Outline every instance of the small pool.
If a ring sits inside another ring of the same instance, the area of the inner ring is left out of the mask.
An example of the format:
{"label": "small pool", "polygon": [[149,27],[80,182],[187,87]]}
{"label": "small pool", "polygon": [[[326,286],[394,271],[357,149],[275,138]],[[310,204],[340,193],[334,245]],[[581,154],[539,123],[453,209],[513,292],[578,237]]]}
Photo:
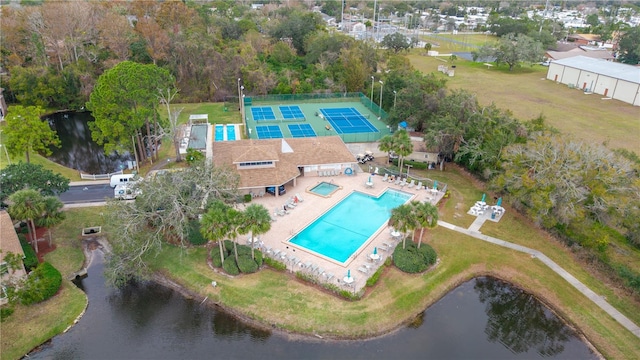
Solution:
{"label": "small pool", "polygon": [[227,140],[232,141],[236,140],[235,129],[235,125],[229,124],[227,126],[226,124],[227,134]]}
{"label": "small pool", "polygon": [[215,129],[215,141],[223,141],[224,139],[224,125],[218,124],[216,124]]}
{"label": "small pool", "polygon": [[308,192],[324,197],[329,197],[335,192],[341,188],[340,186],[332,183],[326,182],[320,182],[320,183],[314,186],[307,190]]}
{"label": "small pool", "polygon": [[290,243],[343,264],[375,233],[389,220],[391,210],[405,203],[411,198],[412,194],[388,188],[381,196],[377,197],[355,191],[349,195],[289,240]]}

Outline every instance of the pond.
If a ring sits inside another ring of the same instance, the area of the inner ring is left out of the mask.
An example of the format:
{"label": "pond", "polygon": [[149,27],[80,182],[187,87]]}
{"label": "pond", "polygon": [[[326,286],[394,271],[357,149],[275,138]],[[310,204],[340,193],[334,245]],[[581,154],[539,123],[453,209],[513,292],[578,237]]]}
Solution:
{"label": "pond", "polygon": [[88,270],[88,277],[78,281],[78,285],[88,294],[89,305],[85,314],[75,326],[29,354],[30,359],[174,359],[193,358],[250,359],[369,359],[410,358],[459,359],[479,358],[492,359],[530,359],[543,358],[566,359],[594,359],[598,358],[578,336],[540,302],[528,294],[502,281],[487,277],[476,278],[459,286],[421,314],[413,323],[386,336],[365,340],[335,341],[289,336],[280,332],[258,329],[242,322],[218,308],[187,299],[174,291],[152,283],[140,284],[121,290],[106,288],[104,284],[102,251],[95,250],[93,263]]}
{"label": "pond", "polygon": [[133,160],[133,155],[128,153],[122,154],[113,153],[109,155],[105,155],[103,146],[97,144],[92,138],[88,123],[94,120],[89,112],[61,112],[50,114],[45,118],[56,132],[61,142],[61,148],[51,147],[52,155],[47,158],[53,161],[64,166],[91,174],[103,174],[115,172],[127,167],[127,161]]}

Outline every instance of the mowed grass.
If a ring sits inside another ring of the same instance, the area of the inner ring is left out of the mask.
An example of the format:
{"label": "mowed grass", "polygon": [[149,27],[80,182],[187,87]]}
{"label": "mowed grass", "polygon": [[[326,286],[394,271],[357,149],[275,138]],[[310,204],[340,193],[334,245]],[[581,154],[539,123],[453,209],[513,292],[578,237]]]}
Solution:
{"label": "mowed grass", "polygon": [[0,324],[0,353],[3,360],[19,359],[37,346],[44,343],[54,336],[59,334],[72,325],[77,317],[83,312],[87,305],[87,298],[85,293],[68,280],[63,279],[62,286],[57,295],[41,303],[30,306],[15,305],[15,312]]}
{"label": "mowed grass", "polygon": [[[516,118],[525,121],[543,115],[547,123],[564,133],[591,143],[606,144],[611,148],[623,148],[640,154],[640,108],[615,100],[602,100],[602,96],[594,94],[586,95],[582,92],[546,79],[547,68],[539,65],[519,67],[510,72],[506,66],[488,68],[484,65],[459,59],[455,62],[456,68],[455,77],[448,77],[447,85],[449,89],[464,89],[476,95],[480,104],[487,105],[494,103],[501,108],[510,110]],[[424,50],[417,51],[407,56],[415,68],[425,73],[437,72],[437,67],[444,63],[436,58],[422,55]]]}

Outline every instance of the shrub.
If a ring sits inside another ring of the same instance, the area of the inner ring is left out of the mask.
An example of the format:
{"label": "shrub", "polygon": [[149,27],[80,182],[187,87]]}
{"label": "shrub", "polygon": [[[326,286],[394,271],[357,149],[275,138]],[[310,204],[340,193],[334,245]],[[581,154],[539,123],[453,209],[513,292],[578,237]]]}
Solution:
{"label": "shrub", "polygon": [[399,244],[394,251],[393,256],[394,263],[401,271],[409,273],[417,273],[426,270],[430,265],[434,264],[437,258],[435,250],[430,246],[424,243],[419,250],[414,242],[407,242],[405,250]]}
{"label": "shrub", "polygon": [[231,275],[238,275],[240,272],[237,265],[234,257],[233,256],[229,256],[227,257],[226,257],[223,263],[223,268],[225,272]]}
{"label": "shrub", "polygon": [[378,269],[372,276],[367,279],[366,285],[367,287],[371,287],[375,285],[378,281],[384,269],[384,266],[382,266],[378,268]]}
{"label": "shrub", "polygon": [[255,273],[258,269],[257,263],[252,259],[250,255],[239,255],[237,265],[239,269],[242,273]]}
{"label": "shrub", "polygon": [[254,256],[255,254],[255,261],[258,267],[262,267],[263,263],[263,255],[261,251],[257,250],[256,249]]}
{"label": "shrub", "polygon": [[59,271],[47,262],[42,262],[35,270],[30,273],[18,295],[21,303],[25,305],[29,305],[43,301],[55,295],[61,286],[62,281],[62,277]]}
{"label": "shrub", "polygon": [[245,194],[243,197],[244,202],[247,203],[252,201],[252,195],[250,194]]}
{"label": "shrub", "polygon": [[264,263],[269,266],[278,271],[285,271],[286,269],[286,264],[281,262],[277,260],[272,259],[267,257],[268,258],[264,258]]}
{"label": "shrub", "polygon": [[212,265],[217,268],[223,267],[222,266],[222,261],[220,258],[220,250],[219,245],[212,248],[212,249],[210,253],[212,261]]}
{"label": "shrub", "polygon": [[196,220],[190,220],[189,222],[188,233],[188,239],[191,244],[194,245],[198,246],[199,245],[203,245],[207,243],[207,239],[203,236],[202,235],[200,231],[200,222]]}
{"label": "shrub", "polygon": [[[424,162],[419,162],[411,160],[406,159],[403,161],[403,165],[411,165],[414,169],[419,170],[423,170],[427,169],[428,165],[428,163]],[[398,167],[398,159],[393,159],[393,164]]]}
{"label": "shrub", "polygon": [[21,234],[18,235],[20,242],[21,246],[23,250],[25,257],[23,260],[24,265],[27,272],[31,271],[38,266],[38,259],[36,254],[34,250],[30,244],[26,240],[25,236]]}
{"label": "shrub", "polygon": [[0,307],[0,322],[2,322],[8,318],[14,312],[14,308],[9,306],[2,306],[4,307]]}

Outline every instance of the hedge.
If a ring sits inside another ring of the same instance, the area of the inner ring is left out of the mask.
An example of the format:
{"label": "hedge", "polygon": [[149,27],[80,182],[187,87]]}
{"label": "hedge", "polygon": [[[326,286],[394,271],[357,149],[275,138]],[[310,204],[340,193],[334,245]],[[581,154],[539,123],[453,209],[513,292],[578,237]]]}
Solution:
{"label": "hedge", "polygon": [[[419,162],[405,159],[403,162],[403,165],[410,165],[414,168],[412,169],[421,170],[426,170],[428,166],[428,163]],[[398,167],[398,159],[393,159],[393,164]]]}
{"label": "hedge", "polygon": [[234,256],[229,256],[224,260],[223,264],[223,268],[225,272],[231,275],[239,275],[240,272],[235,260]]}
{"label": "hedge", "polygon": [[244,254],[238,256],[238,260],[237,264],[240,271],[240,272],[245,273],[254,273],[258,270],[258,266],[255,260],[252,259],[250,255],[246,255]]}
{"label": "hedge", "polygon": [[191,244],[194,245],[198,246],[199,245],[203,245],[207,243],[207,239],[201,234],[200,229],[200,222],[197,220],[190,220],[189,222],[188,233],[188,239]]}
{"label": "hedge", "polygon": [[48,299],[56,294],[60,287],[62,282],[62,277],[60,272],[50,264],[47,262],[43,262],[28,276],[23,288],[19,292],[18,296],[22,304],[29,305],[37,303]]}
{"label": "hedge", "polygon": [[266,257],[265,259],[264,257],[264,263],[269,266],[278,271],[285,271],[286,269],[286,264],[281,262],[277,260]]}
{"label": "hedge", "polygon": [[422,244],[419,250],[414,242],[407,242],[404,250],[401,245],[397,246],[393,253],[393,260],[395,265],[402,271],[408,273],[416,273],[424,271],[436,261],[437,255],[434,249],[427,244]]}
{"label": "hedge", "polygon": [[24,265],[27,272],[31,271],[38,266],[38,259],[36,254],[32,246],[27,242],[26,237],[22,234],[18,234],[19,240],[25,256],[23,260]]}

